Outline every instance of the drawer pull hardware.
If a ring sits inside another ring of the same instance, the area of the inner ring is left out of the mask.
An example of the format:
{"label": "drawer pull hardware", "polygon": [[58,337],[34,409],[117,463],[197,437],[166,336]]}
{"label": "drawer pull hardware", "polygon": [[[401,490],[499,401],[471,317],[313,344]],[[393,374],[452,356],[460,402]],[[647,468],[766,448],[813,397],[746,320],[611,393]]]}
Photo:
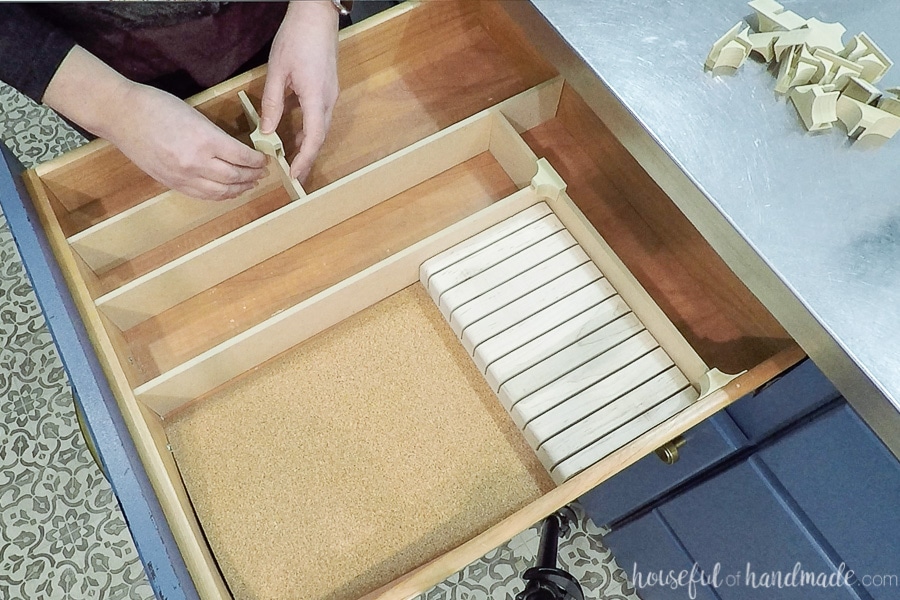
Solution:
{"label": "drawer pull hardware", "polygon": [[680,454],[679,449],[686,443],[686,439],[682,436],[678,436],[662,446],[655,451],[656,456],[666,464],[671,465],[675,464],[680,459]]}

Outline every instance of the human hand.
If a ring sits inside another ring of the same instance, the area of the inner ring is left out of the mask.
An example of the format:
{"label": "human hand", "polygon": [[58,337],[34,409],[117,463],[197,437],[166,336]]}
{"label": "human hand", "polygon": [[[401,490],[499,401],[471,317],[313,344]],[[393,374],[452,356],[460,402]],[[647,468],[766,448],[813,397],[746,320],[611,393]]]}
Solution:
{"label": "human hand", "polygon": [[170,94],[127,80],[81,47],[75,46],[64,59],[44,93],[43,102],[93,133],[110,141],[140,168],[162,184],[193,197],[210,200],[222,200],[234,197],[252,188],[263,175],[267,159],[264,155],[230,137],[196,110]]}
{"label": "human hand", "polygon": [[264,174],[267,161],[265,155],[232,138],[195,109],[170,94],[148,86],[134,84],[125,95],[122,108],[107,127],[107,138],[147,174],[167,186],[191,197],[207,200],[226,200],[252,189]]}
{"label": "human hand", "polygon": [[285,17],[273,42],[261,105],[261,132],[272,134],[283,116],[285,90],[290,89],[298,98],[303,117],[303,130],[297,133],[296,142],[299,151],[291,163],[291,176],[302,180],[306,178],[324,141],[331,122],[332,111],[339,93],[337,73],[337,44],[338,14],[331,1],[291,1]]}

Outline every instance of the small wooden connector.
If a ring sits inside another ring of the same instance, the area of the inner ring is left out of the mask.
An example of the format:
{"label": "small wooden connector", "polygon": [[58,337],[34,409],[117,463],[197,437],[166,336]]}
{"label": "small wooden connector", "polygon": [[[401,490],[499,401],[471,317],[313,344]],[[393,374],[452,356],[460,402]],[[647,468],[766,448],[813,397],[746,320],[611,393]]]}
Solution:
{"label": "small wooden connector", "polygon": [[796,108],[808,131],[818,131],[830,128],[837,119],[837,104],[840,93],[831,86],[826,86],[818,84],[795,87],[790,93],[790,99]]}
{"label": "small wooden connector", "polygon": [[780,37],[781,32],[766,32],[762,33],[751,33],[747,35],[751,43],[751,52],[756,53],[768,63],[775,57],[774,44],[776,40]]}
{"label": "small wooden connector", "polygon": [[715,70],[725,66],[734,69],[739,68],[747,58],[753,46],[749,38],[749,26],[741,30],[743,23],[739,22],[718,40],[714,43],[705,63],[706,69]]}
{"label": "small wooden connector", "polygon": [[882,97],[882,93],[877,87],[865,80],[859,77],[851,76],[842,89],[842,94],[865,104],[874,104]]}
{"label": "small wooden connector", "polygon": [[248,120],[255,128],[251,133],[250,137],[255,149],[272,157],[278,170],[287,193],[292,200],[297,200],[307,195],[297,179],[290,176],[290,167],[285,158],[284,146],[277,133],[263,134],[260,130],[260,116],[245,92],[241,90],[238,95],[242,108]]}
{"label": "small wooden connector", "polygon": [[810,54],[805,45],[800,45],[793,48],[783,59],[780,64],[775,86],[776,93],[787,94],[795,87],[818,82],[825,71],[825,65]]}
{"label": "small wooden connector", "polygon": [[895,135],[900,129],[900,117],[876,107],[858,101],[843,94],[837,102],[837,117],[846,127],[849,137],[860,140],[870,136],[878,136],[889,139]]}
{"label": "small wooden connector", "polygon": [[757,13],[759,30],[761,32],[784,31],[789,31],[802,28],[808,21],[792,11],[787,10],[779,3],[774,0],[752,0],[747,4]]}
{"label": "small wooden connector", "polygon": [[537,170],[531,182],[531,186],[536,192],[539,197],[553,200],[557,199],[562,192],[566,190],[567,184],[549,162],[545,158],[541,158],[536,161]]}
{"label": "small wooden connector", "polygon": [[853,37],[839,54],[844,57],[855,62],[863,67],[861,77],[871,83],[876,83],[883,77],[893,64],[892,60],[883,52],[867,34],[863,32]]}
{"label": "small wooden connector", "polygon": [[820,83],[827,84],[832,84],[841,89],[847,84],[851,77],[860,77],[863,70],[862,66],[850,60],[843,58],[832,52],[818,48],[813,52],[813,56],[823,62],[827,67],[826,73],[819,79]]}
{"label": "small wooden connector", "polygon": [[840,53],[844,48],[844,44],[842,40],[843,35],[847,29],[840,23],[825,23],[815,18],[811,18],[807,21],[806,26],[810,30],[810,35],[806,43],[813,52],[817,49],[821,49],[836,53]]}

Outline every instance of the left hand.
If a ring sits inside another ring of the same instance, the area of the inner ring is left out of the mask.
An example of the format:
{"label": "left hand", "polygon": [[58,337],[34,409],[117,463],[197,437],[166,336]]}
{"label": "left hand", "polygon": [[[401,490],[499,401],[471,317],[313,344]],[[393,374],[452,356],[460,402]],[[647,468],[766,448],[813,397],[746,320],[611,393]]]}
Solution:
{"label": "left hand", "polygon": [[330,1],[291,1],[284,19],[274,39],[269,59],[268,71],[261,104],[261,132],[272,133],[282,118],[285,90],[289,88],[298,98],[303,117],[303,128],[296,138],[299,151],[291,163],[291,176],[302,180],[306,178],[323,143],[330,125],[332,113],[339,91],[337,72],[337,35],[339,15]]}

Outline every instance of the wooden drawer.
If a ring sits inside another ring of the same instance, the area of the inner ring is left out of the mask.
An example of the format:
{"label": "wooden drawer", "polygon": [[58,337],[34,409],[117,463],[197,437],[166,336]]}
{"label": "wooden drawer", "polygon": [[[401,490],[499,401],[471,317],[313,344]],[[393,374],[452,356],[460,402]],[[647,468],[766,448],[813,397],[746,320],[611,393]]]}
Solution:
{"label": "wooden drawer", "polygon": [[[410,597],[426,589],[795,363],[803,354],[570,87],[527,41],[497,2],[447,1],[405,4],[342,32],[339,61],[342,90],[328,140],[298,201],[276,182],[229,204],[205,204],[168,193],[104,141],[95,142],[26,174],[30,193],[195,583],[203,597]],[[458,342],[417,283],[422,262],[540,202],[546,203],[697,391],[709,366],[744,374],[659,423],[640,411],[606,438],[605,454],[561,483],[551,481]],[[238,90],[259,103],[266,71],[258,68],[191,99],[212,121],[246,142],[251,128],[239,105]],[[289,154],[300,111],[293,106],[280,130]]]}

